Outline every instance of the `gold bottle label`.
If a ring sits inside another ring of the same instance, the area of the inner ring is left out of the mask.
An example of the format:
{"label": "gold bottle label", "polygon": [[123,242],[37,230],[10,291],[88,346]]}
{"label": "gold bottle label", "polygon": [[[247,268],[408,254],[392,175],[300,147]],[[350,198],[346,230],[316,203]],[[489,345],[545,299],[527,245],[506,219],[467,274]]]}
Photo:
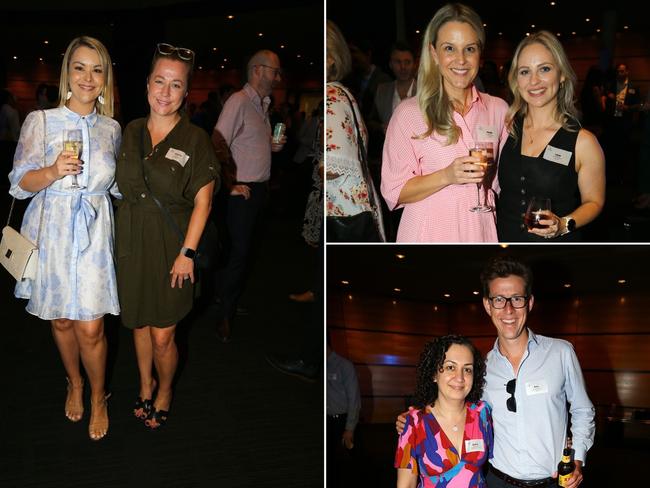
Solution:
{"label": "gold bottle label", "polygon": [[568,475],[560,475],[558,478],[558,485],[561,486],[566,486],[568,482],[571,477],[571,474],[566,474]]}

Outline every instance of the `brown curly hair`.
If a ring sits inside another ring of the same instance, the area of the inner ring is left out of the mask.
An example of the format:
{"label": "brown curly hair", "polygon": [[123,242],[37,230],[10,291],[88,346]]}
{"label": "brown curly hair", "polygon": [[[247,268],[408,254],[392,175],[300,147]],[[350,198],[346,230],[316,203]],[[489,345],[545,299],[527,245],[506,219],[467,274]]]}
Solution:
{"label": "brown curly hair", "polygon": [[432,380],[436,373],[442,371],[446,353],[453,344],[463,345],[469,348],[473,355],[473,385],[465,400],[475,404],[481,399],[485,382],[485,376],[486,370],[484,358],[471,341],[464,336],[456,335],[447,335],[434,339],[426,344],[420,358],[416,372],[416,389],[413,398],[416,406],[421,409],[430,404],[434,403],[438,395],[438,384]]}

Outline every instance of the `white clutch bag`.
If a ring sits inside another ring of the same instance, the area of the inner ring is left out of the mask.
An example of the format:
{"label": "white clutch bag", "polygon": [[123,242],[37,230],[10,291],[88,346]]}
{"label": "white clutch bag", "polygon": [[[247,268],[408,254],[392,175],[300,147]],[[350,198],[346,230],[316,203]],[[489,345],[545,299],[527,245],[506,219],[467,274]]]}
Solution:
{"label": "white clutch bag", "polygon": [[38,260],[38,247],[10,226],[5,226],[2,231],[2,238],[0,242],[0,263],[16,280],[20,281],[23,279],[34,279],[36,275]]}
{"label": "white clutch bag", "polygon": [[[2,237],[0,243],[0,264],[18,281],[25,279],[35,279],[38,268],[38,244],[33,243],[9,225],[10,223],[16,198],[15,197],[12,201],[6,226],[2,230]],[[43,164],[45,164],[45,152],[46,116],[44,111],[41,111],[43,122]],[[45,204],[45,193],[44,195],[40,213],[37,243],[40,238],[41,229]]]}

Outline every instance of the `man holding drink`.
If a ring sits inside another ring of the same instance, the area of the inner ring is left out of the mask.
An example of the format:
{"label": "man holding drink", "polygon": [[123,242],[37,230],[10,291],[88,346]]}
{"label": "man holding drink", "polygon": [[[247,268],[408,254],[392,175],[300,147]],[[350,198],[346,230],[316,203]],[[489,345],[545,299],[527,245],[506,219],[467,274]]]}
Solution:
{"label": "man holding drink", "polygon": [[[532,271],[523,263],[508,257],[499,257],[490,261],[481,274],[484,307],[496,328],[498,337],[493,347],[487,355],[485,385],[482,399],[491,405],[494,435],[494,449],[487,480],[489,488],[532,487],[556,486],[557,468],[567,442],[567,426],[569,413],[571,417],[572,446],[575,453],[575,467],[564,487],[575,488],[583,481],[582,469],[588,449],[593,445],[595,431],[594,408],[587,394],[580,365],[572,345],[566,341],[536,334],[524,325],[535,301],[532,292]],[[403,413],[398,419],[397,426],[400,434],[406,417]]]}
{"label": "man holding drink", "polygon": [[229,342],[230,324],[236,310],[239,297],[243,289],[245,272],[256,224],[268,198],[271,163],[271,153],[282,150],[286,139],[280,126],[277,134],[272,133],[268,112],[272,90],[281,79],[280,59],[273,51],[261,50],[253,55],[247,65],[248,81],[243,89],[233,94],[224,105],[213,134],[213,141],[216,145],[223,139],[231,152],[235,165],[235,181],[231,189],[226,208],[226,222],[230,244],[229,259],[220,275],[218,294],[221,306],[216,336],[223,342]]}

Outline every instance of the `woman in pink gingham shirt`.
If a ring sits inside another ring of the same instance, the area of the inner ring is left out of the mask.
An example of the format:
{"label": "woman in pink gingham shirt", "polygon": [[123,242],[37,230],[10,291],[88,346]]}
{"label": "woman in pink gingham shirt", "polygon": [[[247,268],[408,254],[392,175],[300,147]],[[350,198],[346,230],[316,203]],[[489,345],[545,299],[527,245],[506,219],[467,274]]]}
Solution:
{"label": "woman in pink gingham shirt", "polygon": [[[388,126],[383,155],[381,191],[390,209],[404,207],[397,237],[397,242],[497,242],[495,212],[471,212],[471,208],[477,205],[477,183],[481,183],[484,173],[476,158],[469,156],[469,149],[479,142],[492,142],[496,152],[507,138],[504,121],[508,106],[504,100],[477,91],[473,84],[479,68],[480,54],[485,41],[483,22],[473,9],[460,4],[450,4],[443,7],[434,15],[425,32],[418,78],[417,96],[406,100],[397,107]],[[488,204],[494,207],[493,191],[487,193]],[[481,191],[481,203],[486,194]]]}

